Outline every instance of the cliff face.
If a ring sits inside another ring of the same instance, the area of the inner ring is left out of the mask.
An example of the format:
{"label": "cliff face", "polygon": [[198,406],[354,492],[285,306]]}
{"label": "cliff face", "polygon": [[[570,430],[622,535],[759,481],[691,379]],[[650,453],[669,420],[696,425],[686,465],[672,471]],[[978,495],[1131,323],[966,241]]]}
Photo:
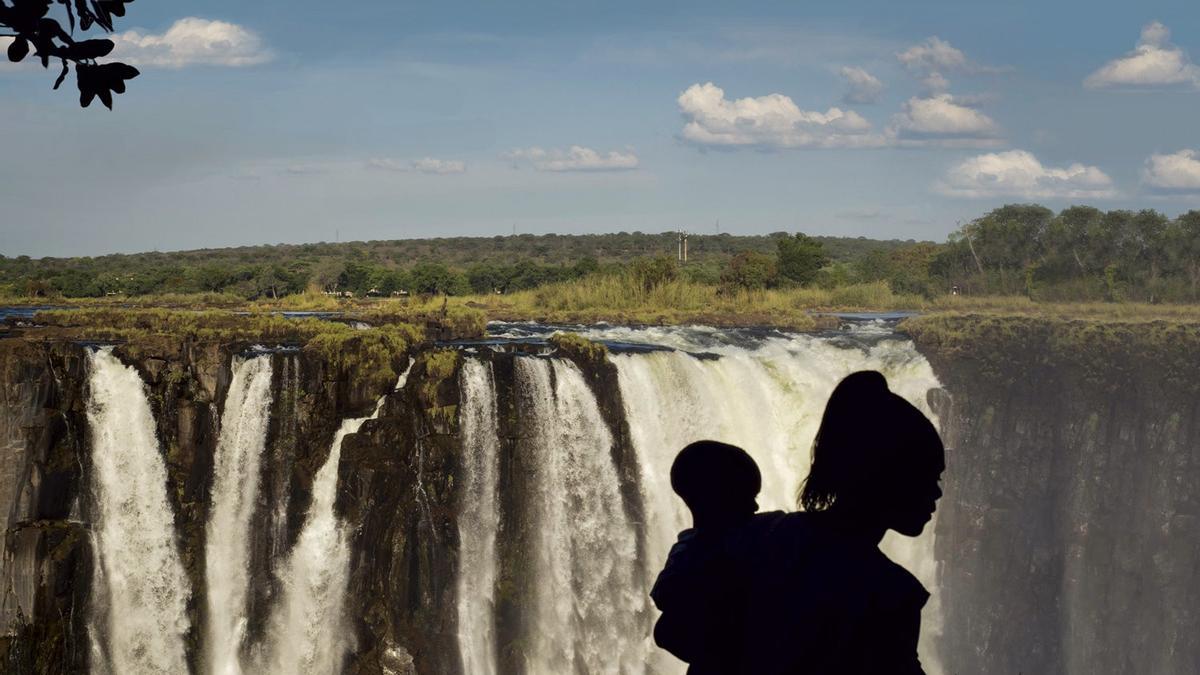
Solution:
{"label": "cliff face", "polygon": [[[70,341],[0,340],[0,503],[4,510],[4,551],[0,566],[0,670],[16,673],[85,672],[91,651],[88,632],[93,569],[90,529],[95,506],[88,478],[91,463],[86,415],[87,370],[85,346]],[[231,376],[231,359],[247,345],[165,340],[117,347],[113,353],[138,370],[147,387],[168,474],[167,494],[175,515],[178,549],[193,590],[188,607],[191,630],[187,638],[189,661],[199,663],[199,631],[204,613],[204,531],[207,520],[218,419]],[[268,431],[262,494],[254,522],[264,524],[251,549],[250,635],[262,632],[268,602],[278,591],[271,569],[275,559],[294,542],[307,509],[313,475],[327,457],[330,441],[342,417],[360,413],[371,405],[375,396],[343,373],[331,372],[321,359],[304,353],[274,354],[272,425]]]}
{"label": "cliff face", "polygon": [[945,495],[939,507],[936,535],[945,623],[943,657],[948,673],[1195,673],[1200,667],[1200,407],[1200,329],[1162,324],[1095,324],[961,317],[914,322],[908,327],[951,397],[940,406],[948,450]]}
{"label": "cliff face", "polygon": [[82,351],[65,344],[39,344],[0,340],[0,503],[4,525],[4,551],[0,563],[0,663],[7,672],[72,673],[86,664],[87,646],[84,614],[72,609],[86,606],[92,566],[87,531],[80,520],[79,488],[83,471],[81,456],[86,428],[80,391],[85,374]]}

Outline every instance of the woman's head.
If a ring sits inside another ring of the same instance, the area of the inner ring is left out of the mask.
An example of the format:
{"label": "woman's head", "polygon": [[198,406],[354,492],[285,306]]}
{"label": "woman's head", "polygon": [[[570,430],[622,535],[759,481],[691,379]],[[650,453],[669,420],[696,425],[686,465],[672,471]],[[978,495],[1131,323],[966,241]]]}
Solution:
{"label": "woman's head", "polygon": [[889,390],[884,376],[876,371],[861,371],[849,375],[838,384],[829,400],[814,444],[812,466],[801,490],[800,504],[807,511],[836,511],[911,536],[917,536],[929,520],[942,493],[938,485],[945,464],[943,443],[932,423],[913,405]]}

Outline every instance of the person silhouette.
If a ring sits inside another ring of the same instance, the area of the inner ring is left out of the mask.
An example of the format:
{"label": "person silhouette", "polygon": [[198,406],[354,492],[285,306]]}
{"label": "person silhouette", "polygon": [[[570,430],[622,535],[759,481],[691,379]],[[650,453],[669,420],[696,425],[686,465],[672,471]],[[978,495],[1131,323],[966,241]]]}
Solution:
{"label": "person silhouette", "polygon": [[693,511],[695,528],[683,531],[651,593],[663,614],[654,630],[657,644],[691,664],[690,673],[740,673],[758,675],[922,675],[917,652],[921,611],[929,595],[912,574],[886,557],[878,547],[888,529],[910,537],[919,535],[931,518],[941,494],[939,483],[945,464],[943,443],[932,423],[916,408],[890,390],[882,373],[861,370],[842,379],[829,398],[813,447],[812,467],[799,492],[800,512],[755,514],[744,498],[750,487],[756,495],[762,478],[749,455],[716,448],[681,452],[672,469],[672,485]]}
{"label": "person silhouette", "polygon": [[[670,478],[672,487],[692,513],[693,527],[682,531],[669,553],[668,558],[651,591],[651,597],[662,613],[655,626],[654,635],[657,644],[689,664],[688,675],[733,672],[740,657],[740,626],[746,586],[735,572],[733,551],[749,531],[766,526],[783,512],[755,515],[758,508],[756,499],[761,487],[761,473],[753,459],[741,448],[716,441],[704,440],[689,444],[679,452],[671,467]],[[748,527],[753,520],[759,528]]]}
{"label": "person silhouette", "polygon": [[889,529],[910,537],[918,536],[931,519],[942,493],[939,483],[945,467],[944,446],[934,425],[913,405],[889,390],[884,375],[873,370],[852,373],[837,385],[828,402],[813,446],[812,465],[799,493],[800,512],[786,514],[767,534],[743,552],[741,572],[752,580],[743,621],[741,672],[759,675],[817,673],[824,675],[917,675],[924,673],[917,654],[921,611],[929,596],[915,576],[880,552],[879,543]]}

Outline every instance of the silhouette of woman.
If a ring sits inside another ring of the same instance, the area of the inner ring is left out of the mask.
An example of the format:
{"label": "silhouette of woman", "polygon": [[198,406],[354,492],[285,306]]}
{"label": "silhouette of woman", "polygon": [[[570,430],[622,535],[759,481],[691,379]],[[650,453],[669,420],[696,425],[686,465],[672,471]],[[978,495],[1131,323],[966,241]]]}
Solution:
{"label": "silhouette of woman", "polygon": [[741,548],[743,572],[750,584],[744,635],[740,638],[741,672],[759,675],[821,674],[917,675],[923,672],[916,653],[921,610],[929,595],[911,573],[888,559],[877,547],[888,529],[910,537],[919,535],[931,518],[941,494],[939,483],[944,467],[944,447],[934,426],[917,408],[889,390],[884,376],[872,370],[850,374],[836,387],[826,407],[814,446],[811,470],[800,491],[799,502],[804,511],[783,515],[767,533]]}

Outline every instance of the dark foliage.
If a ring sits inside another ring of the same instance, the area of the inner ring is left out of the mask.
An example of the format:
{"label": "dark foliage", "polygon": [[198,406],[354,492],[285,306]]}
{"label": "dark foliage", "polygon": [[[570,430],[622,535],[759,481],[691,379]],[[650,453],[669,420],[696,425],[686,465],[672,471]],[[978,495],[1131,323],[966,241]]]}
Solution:
{"label": "dark foliage", "polygon": [[[81,106],[88,107],[97,97],[107,108],[112,109],[112,96],[126,91],[126,82],[138,76],[137,68],[118,62],[100,64],[96,60],[111,54],[115,43],[108,39],[75,39],[76,23],[83,33],[95,27],[110,33],[114,30],[113,17],[124,17],[126,4],[134,0],[0,0],[0,27],[11,31],[7,36],[13,38],[6,52],[10,62],[19,63],[32,53],[44,68],[49,68],[51,61],[56,61],[62,66],[53,86],[56,90],[61,86],[74,65]],[[66,30],[57,19],[49,16],[54,5],[58,5],[69,23]]]}

